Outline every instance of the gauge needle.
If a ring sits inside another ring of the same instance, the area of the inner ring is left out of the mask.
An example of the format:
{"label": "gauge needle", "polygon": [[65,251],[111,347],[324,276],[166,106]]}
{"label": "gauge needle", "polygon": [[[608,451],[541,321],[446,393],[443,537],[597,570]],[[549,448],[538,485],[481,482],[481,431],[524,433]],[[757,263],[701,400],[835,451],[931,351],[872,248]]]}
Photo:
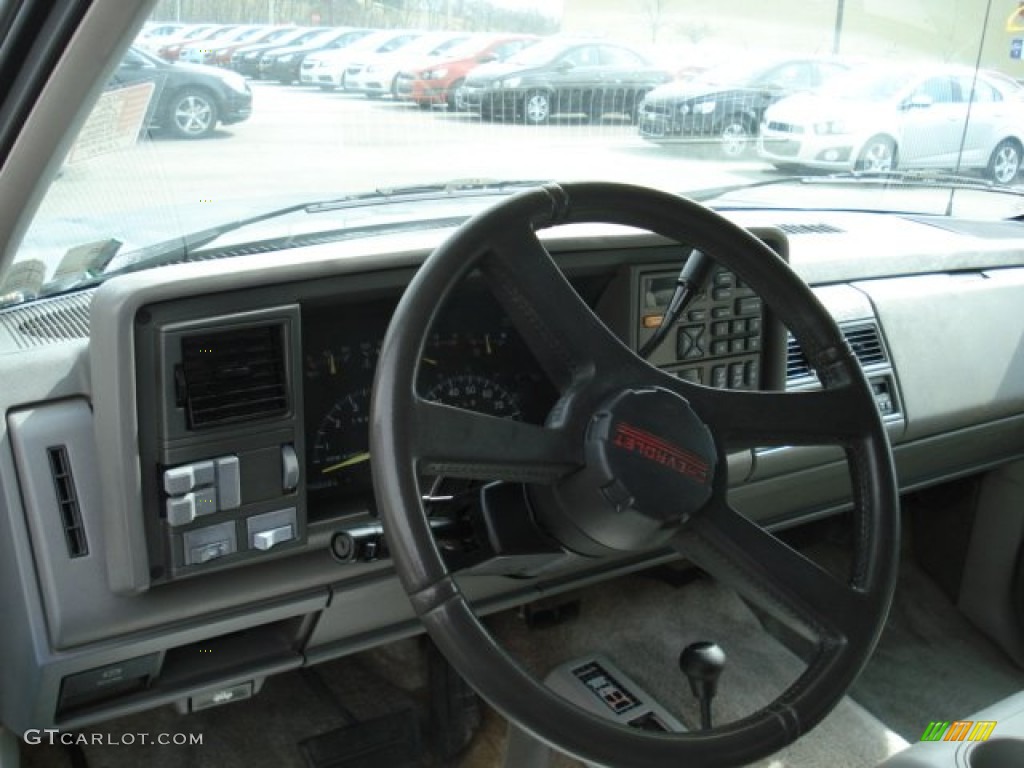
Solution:
{"label": "gauge needle", "polygon": [[326,474],[370,460],[370,452],[363,452],[354,455],[340,462],[322,469],[322,474]]}

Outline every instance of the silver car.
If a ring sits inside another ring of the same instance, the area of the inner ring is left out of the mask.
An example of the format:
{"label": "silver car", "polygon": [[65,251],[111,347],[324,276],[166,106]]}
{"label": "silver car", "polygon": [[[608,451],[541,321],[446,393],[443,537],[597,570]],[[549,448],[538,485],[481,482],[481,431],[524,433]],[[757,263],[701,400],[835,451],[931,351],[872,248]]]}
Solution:
{"label": "silver car", "polygon": [[835,170],[888,171],[899,168],[922,168],[961,171],[969,169],[983,170],[996,183],[1011,184],[1020,170],[1024,143],[1024,89],[1004,75],[949,66],[906,68],[880,65],[842,75],[815,92],[786,98],[765,110],[759,145],[760,156],[778,167],[801,166]]}

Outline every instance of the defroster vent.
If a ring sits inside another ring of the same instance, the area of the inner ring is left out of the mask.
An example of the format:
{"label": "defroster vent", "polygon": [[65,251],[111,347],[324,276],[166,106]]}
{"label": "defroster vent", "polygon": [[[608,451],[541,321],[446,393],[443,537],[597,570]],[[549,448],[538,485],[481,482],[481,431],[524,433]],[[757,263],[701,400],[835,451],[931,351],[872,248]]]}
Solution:
{"label": "defroster vent", "polygon": [[278,323],[253,327],[208,332],[184,337],[181,341],[181,363],[175,370],[178,405],[186,410],[188,427],[194,430],[286,414],[289,407],[284,335],[285,325]]}

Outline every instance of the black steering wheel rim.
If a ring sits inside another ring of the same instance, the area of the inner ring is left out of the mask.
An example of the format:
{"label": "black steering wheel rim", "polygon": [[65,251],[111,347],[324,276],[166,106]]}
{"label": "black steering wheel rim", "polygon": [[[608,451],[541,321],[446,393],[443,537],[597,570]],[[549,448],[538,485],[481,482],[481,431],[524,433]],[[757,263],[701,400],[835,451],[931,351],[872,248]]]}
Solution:
{"label": "black steering wheel rim", "polygon": [[[396,571],[427,631],[453,665],[477,691],[508,718],[547,743],[587,761],[616,766],[660,766],[670,764],[737,765],[768,755],[804,734],[834,707],[865,664],[881,632],[895,586],[899,531],[896,482],[888,440],[864,373],[831,317],[809,289],[775,253],[748,232],[695,202],[646,188],[598,182],[546,186],[518,194],[468,221],[425,261],[399,303],[381,349],[373,392],[370,444],[374,485]],[[683,396],[714,433],[718,462],[712,499],[695,514],[682,517],[671,541],[683,554],[760,601],[798,617],[817,637],[817,652],[800,678],[771,704],[738,721],[705,732],[665,735],[617,726],[568,703],[531,676],[497,644],[473,612],[434,542],[416,479],[425,466],[448,473],[542,483],[584,459],[575,441],[601,398],[634,382],[648,383]],[[823,384],[821,394],[753,393],[732,395],[680,381],[643,363],[611,335],[591,312],[574,305],[571,323],[554,319],[571,300],[564,280],[533,232],[552,225],[589,222],[620,224],[651,231],[707,252],[757,292],[796,337]],[[519,330],[545,348],[564,400],[545,428],[504,425],[493,419],[464,418],[454,409],[427,406],[416,394],[415,381],[428,330],[451,290],[473,270],[479,270],[510,311]],[[727,505],[724,463],[726,447],[802,444],[842,445],[851,471],[855,538],[849,579],[839,584]]]}

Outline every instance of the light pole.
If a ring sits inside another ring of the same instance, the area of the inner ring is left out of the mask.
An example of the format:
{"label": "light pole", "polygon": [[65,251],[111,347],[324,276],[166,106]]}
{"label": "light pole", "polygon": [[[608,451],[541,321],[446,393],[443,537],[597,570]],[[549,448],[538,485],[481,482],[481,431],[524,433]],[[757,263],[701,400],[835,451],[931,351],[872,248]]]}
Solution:
{"label": "light pole", "polygon": [[837,6],[832,51],[833,55],[838,55],[840,50],[840,42],[844,16],[844,10],[845,0],[837,0]]}

